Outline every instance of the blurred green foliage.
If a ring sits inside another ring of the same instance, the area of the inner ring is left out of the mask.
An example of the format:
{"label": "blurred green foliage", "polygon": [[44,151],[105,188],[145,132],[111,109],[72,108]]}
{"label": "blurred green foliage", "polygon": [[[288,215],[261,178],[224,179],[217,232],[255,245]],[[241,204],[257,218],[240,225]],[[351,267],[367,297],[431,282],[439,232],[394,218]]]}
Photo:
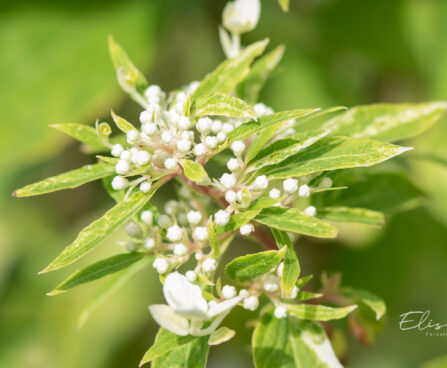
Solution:
{"label": "blurred green foliage", "polygon": [[[92,124],[96,117],[110,122],[110,108],[130,120],[138,118],[138,108],[119,89],[107,51],[106,36],[111,33],[150,80],[168,90],[202,77],[223,58],[218,41],[217,28],[224,2],[199,0],[58,2],[48,1],[0,3],[0,107],[1,114],[0,165],[3,173],[0,182],[0,367],[134,367],[152,341],[156,328],[147,310],[147,305],[161,298],[154,272],[147,270],[137,276],[96,311],[81,330],[75,329],[79,315],[104,282],[86,286],[68,295],[48,297],[44,294],[54,288],[61,275],[36,276],[37,272],[74,238],[77,231],[113,204],[98,184],[41,198],[13,199],[9,196],[13,189],[46,176],[77,167],[89,161],[79,153],[79,147],[59,133],[48,128],[47,124],[67,122]],[[286,49],[283,61],[262,95],[262,101],[276,109],[321,107],[379,102],[412,102],[447,99],[447,0],[291,0],[290,13],[282,13],[275,0],[264,0],[260,25],[243,39],[247,43],[269,36],[272,47],[284,42]],[[429,132],[409,143],[417,148],[407,161],[399,163],[401,171],[411,177],[425,193],[424,205],[390,217],[385,229],[365,232],[363,228],[343,230],[341,239],[330,243],[305,240],[298,247],[304,274],[317,273],[322,269],[343,270],[344,284],[368,289],[382,297],[388,304],[387,322],[375,345],[366,349],[350,338],[346,363],[350,367],[373,368],[421,367],[423,363],[445,353],[445,337],[427,337],[421,332],[399,331],[399,315],[408,311],[431,309],[433,318],[447,324],[445,289],[445,268],[447,264],[447,170],[447,121],[445,117]],[[251,329],[241,331],[240,327],[254,316],[250,312],[241,311],[228,317],[228,326],[239,331],[233,341],[213,349],[208,366],[252,366],[248,345]],[[118,234],[90,257],[97,258],[120,251]],[[254,244],[244,242],[230,257],[253,251]]]}

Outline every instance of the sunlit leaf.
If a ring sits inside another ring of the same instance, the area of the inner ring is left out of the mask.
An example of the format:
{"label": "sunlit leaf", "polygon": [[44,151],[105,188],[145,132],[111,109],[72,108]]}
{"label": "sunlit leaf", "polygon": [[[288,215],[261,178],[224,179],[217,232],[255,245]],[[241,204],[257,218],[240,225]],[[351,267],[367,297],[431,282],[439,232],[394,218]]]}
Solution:
{"label": "sunlit leaf", "polygon": [[212,346],[221,344],[228,341],[234,337],[235,333],[235,331],[230,329],[226,327],[222,327],[212,333],[209,339],[208,344]]}
{"label": "sunlit leaf", "polygon": [[81,142],[93,147],[103,149],[105,148],[105,146],[98,136],[94,128],[86,125],[78,124],[73,124],[68,123],[64,124],[53,124],[49,126],[64,133],[70,136]]}
{"label": "sunlit leaf", "polygon": [[184,159],[180,161],[184,173],[187,178],[199,184],[205,184],[210,183],[210,180],[207,173],[202,165],[193,161]]}
{"label": "sunlit leaf", "polygon": [[347,316],[352,311],[357,308],[357,305],[353,305],[346,307],[329,307],[324,305],[302,304],[290,304],[282,303],[287,308],[288,312],[300,319],[304,319],[322,321],[327,321],[337,319],[341,319]]}
{"label": "sunlit leaf", "polygon": [[317,210],[317,216],[322,219],[330,221],[349,223],[355,223],[379,226],[383,225],[385,222],[384,214],[380,212],[362,208],[346,207],[325,207],[325,208]]}

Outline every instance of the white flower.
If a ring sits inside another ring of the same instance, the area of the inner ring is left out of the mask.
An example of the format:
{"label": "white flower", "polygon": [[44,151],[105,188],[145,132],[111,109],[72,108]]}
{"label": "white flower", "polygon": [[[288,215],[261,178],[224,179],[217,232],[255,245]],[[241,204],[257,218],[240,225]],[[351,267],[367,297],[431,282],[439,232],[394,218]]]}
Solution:
{"label": "white flower", "polygon": [[224,173],[220,179],[220,183],[222,184],[225,189],[230,189],[235,186],[236,182],[236,178],[234,174]]}
{"label": "white flower", "polygon": [[161,137],[162,141],[167,144],[171,142],[173,138],[173,136],[171,132],[167,130],[166,130],[162,132]]}
{"label": "white flower", "polygon": [[257,117],[261,117],[267,115],[269,115],[273,113],[273,110],[262,103],[258,103],[254,105],[254,110],[255,114]]}
{"label": "white flower", "polygon": [[216,136],[218,142],[221,143],[225,141],[227,137],[227,134],[226,133],[221,131],[222,132],[219,132]]}
{"label": "white flower", "polygon": [[139,143],[140,139],[140,133],[136,130],[134,129],[127,132],[127,142],[130,144],[135,144]]}
{"label": "white flower", "polygon": [[222,294],[223,298],[228,299],[230,299],[236,296],[237,294],[235,287],[231,285],[224,285],[222,289]]}
{"label": "white flower", "polygon": [[135,238],[141,238],[143,235],[142,229],[140,227],[137,223],[133,222],[129,222],[126,226],[126,231],[129,236]]}
{"label": "white flower", "polygon": [[170,217],[166,215],[161,215],[158,220],[158,225],[163,228],[167,228],[171,226],[172,225],[172,221]]}
{"label": "white flower", "polygon": [[112,156],[116,157],[120,157],[120,156],[124,150],[123,146],[120,144],[116,144],[112,146],[112,148],[111,152]]}
{"label": "white flower", "polygon": [[197,156],[201,156],[205,154],[206,152],[206,148],[204,144],[200,143],[194,147],[194,154]]}
{"label": "white flower", "polygon": [[151,155],[149,152],[142,150],[136,154],[136,164],[140,166],[143,166],[149,163],[151,159]]}
{"label": "white flower", "polygon": [[286,179],[283,183],[283,188],[286,193],[293,193],[297,191],[298,189],[298,180],[294,179]]}
{"label": "white flower", "polygon": [[194,141],[194,131],[189,130],[181,132],[181,138],[184,140]]}
{"label": "white flower", "polygon": [[328,177],[324,177],[321,181],[319,185],[320,188],[328,188],[332,187],[333,183],[332,179]]}
{"label": "white flower", "polygon": [[150,250],[154,249],[155,245],[155,240],[152,238],[146,238],[144,241],[143,246],[146,250]]}
{"label": "white flower", "polygon": [[116,165],[115,168],[116,173],[121,175],[126,174],[128,173],[130,169],[130,165],[128,161],[120,159]]}
{"label": "white flower", "polygon": [[253,311],[257,309],[259,305],[259,301],[257,296],[250,296],[246,298],[245,297],[243,304],[243,308],[248,310]]}
{"label": "white flower", "polygon": [[208,232],[206,227],[197,227],[194,232],[196,238],[200,241],[206,241],[208,238]]}
{"label": "white flower", "polygon": [[170,200],[166,202],[164,206],[164,210],[167,214],[172,215],[179,205],[179,203],[175,200]]}
{"label": "white flower", "polygon": [[230,213],[224,210],[218,210],[220,211],[216,212],[214,216],[216,224],[219,225],[226,225],[229,221],[230,217]]}
{"label": "white flower", "polygon": [[212,121],[210,118],[206,117],[199,119],[196,125],[197,130],[204,135],[208,134],[210,130],[212,125]]}
{"label": "white flower", "polygon": [[174,248],[173,253],[178,256],[182,256],[186,254],[187,253],[187,249],[185,245],[181,243],[179,243],[174,246]]}
{"label": "white flower", "polygon": [[173,169],[177,166],[177,162],[176,159],[172,158],[168,158],[164,161],[164,165],[166,169],[171,170],[169,169]]}
{"label": "white flower", "polygon": [[308,185],[304,184],[305,185],[301,185],[299,189],[298,194],[301,197],[309,197],[310,195],[310,187]]}
{"label": "white flower", "polygon": [[121,160],[125,160],[126,161],[130,160],[132,155],[130,151],[129,150],[125,150],[121,153],[120,158]]}
{"label": "white flower", "polygon": [[177,124],[179,129],[182,130],[186,130],[190,128],[191,126],[191,122],[189,118],[185,116],[180,116]]}
{"label": "white flower", "polygon": [[[241,297],[235,297],[222,302],[209,305],[203,297],[200,287],[191,283],[186,277],[176,272],[169,274],[166,278],[163,288],[163,292],[168,305],[153,305],[149,307],[150,312],[159,325],[175,334],[182,336],[190,335],[203,336],[211,334],[219,325],[232,308],[241,301]],[[215,318],[207,328],[201,329],[203,321],[209,320]]]}
{"label": "white flower", "polygon": [[217,143],[217,138],[213,136],[207,136],[205,139],[205,143],[208,148],[213,149],[217,146],[218,142]]}
{"label": "white flower", "polygon": [[251,234],[254,230],[253,225],[249,224],[244,224],[246,225],[242,225],[239,230],[240,230],[241,235],[247,236]]}
{"label": "white flower", "polygon": [[232,190],[227,190],[225,194],[225,200],[230,204],[232,204],[236,202],[237,198],[237,193]]}
{"label": "white flower", "polygon": [[177,141],[177,150],[180,152],[184,153],[188,152],[191,148],[192,144],[190,140],[182,140],[184,139]]}
{"label": "white flower", "polygon": [[152,211],[148,210],[146,210],[142,212],[140,216],[141,221],[147,225],[150,225],[150,227],[153,223],[153,215]]}
{"label": "white flower", "polygon": [[216,269],[217,263],[216,265],[216,260],[212,258],[208,258],[203,262],[202,267],[203,271],[207,273],[210,272],[214,271]]}
{"label": "white flower", "polygon": [[231,132],[233,129],[234,131],[234,126],[230,123],[227,122],[223,124],[222,131],[223,132],[227,134]]}
{"label": "white flower", "polygon": [[128,180],[125,178],[121,176],[115,176],[113,179],[111,184],[113,189],[116,190],[120,190],[126,188],[129,184]]}
{"label": "white flower", "polygon": [[219,133],[222,129],[223,125],[221,120],[216,119],[216,120],[213,121],[211,127],[211,131],[215,134]]}
{"label": "white flower", "polygon": [[244,298],[248,297],[249,295],[249,293],[247,289],[241,289],[239,292],[239,296],[243,297]]}
{"label": "white flower", "polygon": [[174,225],[170,227],[169,227],[166,235],[168,239],[172,242],[174,242],[178,241],[182,239],[183,234],[182,227],[181,229],[178,225]]}
{"label": "white flower", "polygon": [[157,272],[161,274],[165,273],[168,269],[169,265],[166,259],[162,258],[156,258],[153,263],[153,267],[157,270]]}
{"label": "white flower", "polygon": [[187,219],[189,223],[193,225],[197,225],[202,220],[202,216],[200,212],[198,211],[191,211],[187,213]]}
{"label": "white flower", "polygon": [[143,133],[147,134],[149,136],[153,136],[156,132],[157,134],[157,126],[155,123],[149,122],[148,123],[144,123],[142,126],[142,129]]}
{"label": "white flower", "polygon": [[266,175],[256,176],[255,180],[252,185],[253,188],[258,190],[262,190],[267,188],[268,186],[268,180],[266,176],[264,176]]}
{"label": "white flower", "polygon": [[231,145],[231,149],[236,156],[240,156],[244,151],[245,150],[245,146],[244,142],[240,141],[234,141]]}
{"label": "white flower", "polygon": [[254,29],[259,19],[260,15],[260,0],[236,0],[231,2],[227,3],[223,11],[223,25],[231,32],[237,34],[245,33]]}
{"label": "white flower", "polygon": [[139,187],[140,191],[144,193],[148,193],[150,191],[151,187],[151,183],[149,181],[145,181],[141,183]]}
{"label": "white flower", "polygon": [[279,190],[275,188],[274,188],[270,190],[269,194],[270,198],[275,199],[279,199],[281,194],[280,190]]}
{"label": "white flower", "polygon": [[157,96],[161,94],[162,92],[161,88],[157,85],[150,85],[149,88],[148,86],[144,92],[145,96],[148,97]]}
{"label": "white flower", "polygon": [[284,318],[287,317],[287,309],[282,305],[280,305],[276,307],[274,311],[274,316],[278,319]]}
{"label": "white flower", "polygon": [[142,124],[148,123],[152,122],[152,113],[146,110],[140,113],[139,119]]}
{"label": "white flower", "polygon": [[278,290],[279,288],[279,280],[276,276],[272,275],[268,275],[264,280],[263,283],[263,287],[265,291],[270,292],[274,292]]}
{"label": "white flower", "polygon": [[232,158],[227,162],[227,166],[230,171],[235,171],[239,169],[240,168],[240,164],[238,160],[236,158]]}
{"label": "white flower", "polygon": [[186,272],[185,275],[188,280],[188,281],[192,282],[196,280],[197,276],[195,272],[191,270],[190,270]]}
{"label": "white flower", "polygon": [[305,214],[309,216],[315,216],[316,214],[316,208],[314,206],[310,206],[306,208],[303,212]]}

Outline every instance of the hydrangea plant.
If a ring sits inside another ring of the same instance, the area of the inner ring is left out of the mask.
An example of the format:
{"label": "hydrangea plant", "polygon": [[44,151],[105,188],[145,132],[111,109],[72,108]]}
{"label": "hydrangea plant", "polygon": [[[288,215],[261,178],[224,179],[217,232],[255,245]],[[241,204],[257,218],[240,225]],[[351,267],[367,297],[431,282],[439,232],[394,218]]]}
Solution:
{"label": "hydrangea plant", "polygon": [[[381,226],[385,215],[375,207],[389,194],[396,209],[413,195],[405,178],[391,171],[370,175],[362,171],[356,176],[346,175],[347,169],[372,166],[404,153],[411,148],[390,143],[413,137],[429,128],[447,109],[445,102],[413,104],[381,104],[354,107],[308,108],[278,112],[258,101],[259,92],[281,59],[285,48],[281,44],[263,56],[268,39],[243,47],[240,35],[255,28],[260,15],[260,0],[236,0],[227,4],[223,12],[223,27],[219,28],[220,41],[227,59],[203,79],[168,93],[156,85],[150,85],[117,43],[110,36],[109,47],[119,84],[142,109],[137,125],[112,112],[112,119],[120,132],[113,134],[110,124],[96,122],[95,127],[75,124],[60,124],[51,126],[82,142],[84,151],[96,154],[98,162],[26,186],[14,192],[17,197],[33,196],[70,188],[100,179],[117,204],[82,231],[41,273],[51,272],[70,265],[94,249],[121,226],[125,226],[128,236],[122,253],[97,262],[72,274],[48,295],[56,295],[83,284],[114,274],[105,288],[82,316],[83,321],[98,302],[140,269],[152,266],[159,275],[166,303],[148,306],[150,313],[160,327],[154,343],[142,358],[141,365],[151,362],[153,367],[205,367],[210,346],[227,342],[237,333],[221,324],[230,312],[241,307],[251,311],[255,326],[252,342],[255,367],[342,367],[327,335],[335,341],[337,336],[328,321],[349,317],[350,330],[363,342],[371,342],[386,310],[384,302],[370,292],[340,286],[340,278],[323,276],[321,290],[311,291],[307,284],[312,276],[301,274],[299,261],[293,245],[300,237],[333,238],[337,236],[337,222]],[[222,257],[237,236],[253,238],[263,250],[236,258],[222,266]],[[150,199],[170,180],[179,184],[171,199],[158,209]],[[216,270],[224,270],[229,283],[224,285]],[[286,10],[288,1],[279,1]]]}

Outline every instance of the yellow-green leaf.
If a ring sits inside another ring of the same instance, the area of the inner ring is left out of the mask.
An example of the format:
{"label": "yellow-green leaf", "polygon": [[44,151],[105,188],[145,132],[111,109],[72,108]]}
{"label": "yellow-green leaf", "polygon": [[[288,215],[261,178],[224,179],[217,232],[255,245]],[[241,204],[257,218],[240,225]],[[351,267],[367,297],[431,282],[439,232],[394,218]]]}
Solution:
{"label": "yellow-green leaf", "polygon": [[337,319],[341,319],[347,316],[352,311],[357,308],[357,305],[353,305],[345,307],[329,307],[324,305],[302,304],[290,304],[282,303],[290,313],[298,318],[302,319],[322,321],[327,321]]}
{"label": "yellow-green leaf", "polygon": [[185,159],[180,161],[184,173],[187,178],[199,184],[206,184],[210,183],[210,180],[207,173],[202,165],[193,161]]}
{"label": "yellow-green leaf", "polygon": [[50,125],[50,127],[65,133],[79,141],[88,145],[96,148],[103,149],[106,147],[96,133],[96,129],[90,126],[79,124],[66,123],[64,124],[54,124]]}
{"label": "yellow-green leaf", "polygon": [[325,208],[317,210],[317,217],[330,221],[349,223],[355,223],[379,226],[383,225],[385,222],[384,214],[380,212],[362,208],[344,207],[325,207]]}
{"label": "yellow-green leaf", "polygon": [[256,119],[256,116],[252,107],[246,102],[236,97],[221,93],[209,93],[195,100],[191,107],[191,115],[198,117],[209,116],[222,116],[246,119]]}
{"label": "yellow-green leaf", "polygon": [[136,129],[133,124],[132,124],[125,119],[115,114],[113,110],[111,112],[112,117],[114,121],[117,126],[122,132],[127,133],[132,130],[134,130]]}

